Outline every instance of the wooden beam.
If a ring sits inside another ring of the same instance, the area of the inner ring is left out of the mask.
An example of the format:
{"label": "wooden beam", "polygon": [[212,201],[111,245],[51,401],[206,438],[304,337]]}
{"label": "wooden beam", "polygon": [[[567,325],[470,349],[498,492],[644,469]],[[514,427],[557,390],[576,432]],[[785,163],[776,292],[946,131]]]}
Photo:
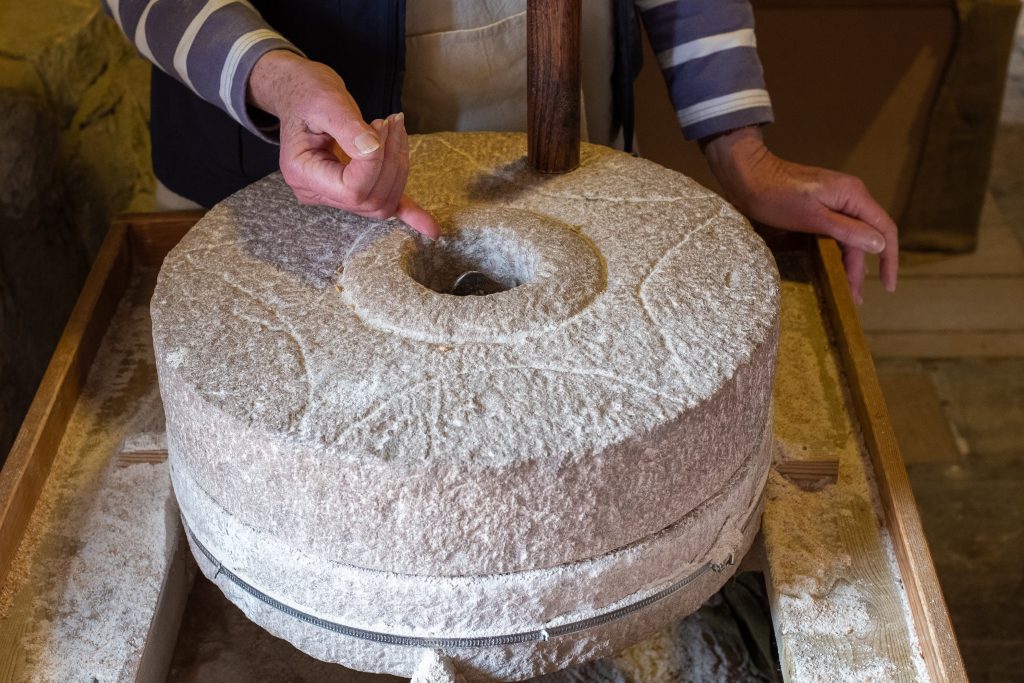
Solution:
{"label": "wooden beam", "polygon": [[955,683],[968,680],[920,520],[907,473],[901,458],[884,399],[864,334],[859,325],[856,310],[848,288],[839,250],[832,238],[818,238],[815,254],[823,281],[820,290],[834,329],[838,348],[852,396],[854,407],[871,460],[887,527],[890,533],[924,659],[932,680]]}
{"label": "wooden beam", "polygon": [[0,475],[0,586],[4,582],[49,472],[69,419],[86,380],[90,366],[129,280],[131,264],[126,242],[126,231],[124,225],[114,225],[108,232],[55,350]]}
{"label": "wooden beam", "polygon": [[871,349],[875,357],[884,358],[945,359],[950,358],[1016,358],[1024,355],[1024,332],[990,331],[933,331],[899,332],[879,331],[867,333]]}

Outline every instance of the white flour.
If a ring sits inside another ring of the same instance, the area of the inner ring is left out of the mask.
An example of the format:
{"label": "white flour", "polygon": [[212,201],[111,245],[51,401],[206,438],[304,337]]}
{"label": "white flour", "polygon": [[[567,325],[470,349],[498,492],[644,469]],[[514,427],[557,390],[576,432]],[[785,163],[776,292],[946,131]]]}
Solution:
{"label": "white flour", "polygon": [[[83,533],[74,552],[50,565],[53,576],[37,612],[39,617],[23,641],[32,669],[32,681],[122,680],[122,673],[129,673],[140,655],[148,624],[147,613],[151,615],[157,600],[175,536],[167,534],[169,525],[177,523],[175,506],[168,500],[170,493],[167,465],[143,464],[109,470],[99,489],[103,494],[81,508]],[[164,505],[171,505],[170,516],[164,512]]]}

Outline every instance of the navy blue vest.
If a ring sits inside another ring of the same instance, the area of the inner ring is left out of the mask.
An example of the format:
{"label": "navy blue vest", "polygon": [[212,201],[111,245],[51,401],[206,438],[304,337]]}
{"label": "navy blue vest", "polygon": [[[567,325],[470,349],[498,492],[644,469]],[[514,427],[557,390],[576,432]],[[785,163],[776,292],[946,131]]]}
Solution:
{"label": "navy blue vest", "polygon": [[[340,74],[367,121],[400,111],[405,49],[405,0],[251,0],[268,24],[305,52],[310,59],[327,64]],[[218,108],[202,100],[177,81],[154,67],[152,73],[150,126],[153,164],[156,176],[172,191],[208,207],[278,168],[278,147],[260,140]],[[639,27],[631,0],[616,0],[615,70],[612,77],[616,120],[623,127],[626,141],[632,141],[633,115],[632,83],[640,68],[641,50]]]}

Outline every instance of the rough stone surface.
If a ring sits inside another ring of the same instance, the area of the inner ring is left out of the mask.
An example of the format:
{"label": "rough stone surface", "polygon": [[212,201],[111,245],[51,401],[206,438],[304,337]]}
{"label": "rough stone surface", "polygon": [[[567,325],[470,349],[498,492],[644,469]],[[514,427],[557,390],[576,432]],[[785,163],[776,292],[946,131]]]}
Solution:
{"label": "rough stone surface", "polygon": [[[427,244],[396,221],[371,221],[332,210],[299,206],[278,175],[245,189],[211,211],[165,261],[153,302],[155,352],[167,417],[173,477],[185,520],[197,538],[224,566],[282,602],[331,621],[385,633],[435,637],[471,637],[551,627],[631,603],[747,547],[753,534],[770,451],[770,398],[778,321],[778,280],[770,255],[743,219],[722,200],[674,172],[605,148],[585,146],[581,168],[563,177],[536,177],[524,166],[525,137],[511,134],[441,134],[414,138],[409,192],[442,220],[446,235]],[[706,571],[684,589],[634,614],[582,633],[514,646],[457,652],[458,670],[469,679],[530,676],[610,651],[698,606],[728,575]],[[357,641],[300,621],[250,597],[220,575],[217,584],[255,620],[316,656],[365,669],[411,675],[423,651]],[[444,295],[456,274],[470,268],[483,271],[509,289],[483,298]],[[200,566],[212,577],[218,568],[199,551]]]}
{"label": "rough stone surface", "polygon": [[[297,573],[308,578],[301,585],[287,586],[289,599],[299,605],[308,605],[342,623],[372,630],[386,623],[389,632],[413,638],[445,633],[462,634],[509,633],[570,621],[574,613],[595,612],[647,586],[658,586],[671,575],[684,576],[699,569],[709,558],[717,563],[728,558],[731,547],[718,554],[716,546],[741,543],[737,538],[758,499],[767,471],[759,447],[738,474],[710,499],[670,527],[611,552],[569,564],[510,573],[439,577],[369,570],[338,562],[328,562],[268,533],[252,530],[201,492],[201,487],[178,467],[171,474],[180,505],[186,512],[190,529],[205,546],[220,544],[216,559],[257,586],[285,586]],[[224,544],[223,538],[242,539],[242,543]],[[587,585],[586,595],[579,592],[579,585]],[[446,606],[442,611],[432,608],[438,603]]]}

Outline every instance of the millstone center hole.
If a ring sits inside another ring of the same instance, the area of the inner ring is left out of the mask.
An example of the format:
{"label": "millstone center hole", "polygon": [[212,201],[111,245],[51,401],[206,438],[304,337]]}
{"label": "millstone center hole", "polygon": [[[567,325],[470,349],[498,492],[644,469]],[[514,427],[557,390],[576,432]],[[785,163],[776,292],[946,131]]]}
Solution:
{"label": "millstone center hole", "polygon": [[492,230],[464,230],[454,235],[446,235],[432,242],[420,241],[404,260],[405,271],[417,282],[438,293],[462,295],[488,295],[510,290],[533,280],[537,256],[533,249],[515,236]]}

